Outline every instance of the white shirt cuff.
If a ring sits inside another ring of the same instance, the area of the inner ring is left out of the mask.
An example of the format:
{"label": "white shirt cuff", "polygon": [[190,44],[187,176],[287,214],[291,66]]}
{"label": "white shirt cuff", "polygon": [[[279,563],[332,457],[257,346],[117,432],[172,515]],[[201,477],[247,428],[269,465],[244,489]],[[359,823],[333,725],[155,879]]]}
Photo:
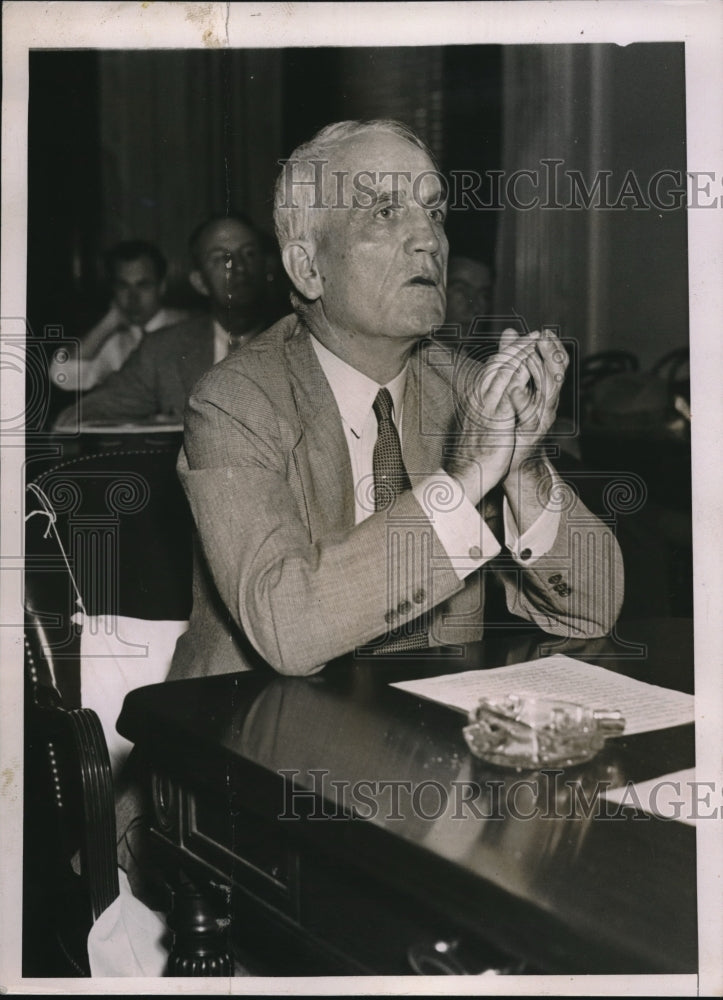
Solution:
{"label": "white shirt cuff", "polygon": [[467,498],[460,483],[441,469],[436,473],[426,477],[413,487],[413,494],[429,519],[459,579],[463,580],[482,565],[500,553],[501,546],[477,509]]}
{"label": "white shirt cuff", "polygon": [[[503,502],[503,515],[505,544],[515,560],[522,566],[530,566],[553,547],[558,533],[560,518],[560,511],[546,507],[534,523],[520,537],[516,521],[505,496]],[[545,463],[554,485],[560,478],[546,459]]]}

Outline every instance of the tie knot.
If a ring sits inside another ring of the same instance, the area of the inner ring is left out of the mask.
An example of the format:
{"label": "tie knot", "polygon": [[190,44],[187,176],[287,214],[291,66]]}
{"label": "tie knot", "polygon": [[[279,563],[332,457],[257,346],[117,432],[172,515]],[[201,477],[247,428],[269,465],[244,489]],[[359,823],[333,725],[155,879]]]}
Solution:
{"label": "tie knot", "polygon": [[378,422],[392,419],[393,403],[391,395],[387,388],[381,388],[378,393],[373,403],[373,409]]}

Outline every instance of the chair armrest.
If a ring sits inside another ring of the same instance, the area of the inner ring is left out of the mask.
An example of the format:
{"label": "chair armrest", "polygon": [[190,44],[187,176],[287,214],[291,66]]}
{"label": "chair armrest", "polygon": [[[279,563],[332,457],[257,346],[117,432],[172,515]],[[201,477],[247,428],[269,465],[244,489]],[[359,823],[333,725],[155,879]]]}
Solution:
{"label": "chair armrest", "polygon": [[57,707],[35,709],[35,719],[40,731],[49,742],[50,765],[56,793],[56,805],[62,818],[72,823],[72,811],[77,813],[81,867],[89,898],[91,919],[93,923],[119,894],[114,794],[108,751],[98,715],[91,709],[65,709]]}

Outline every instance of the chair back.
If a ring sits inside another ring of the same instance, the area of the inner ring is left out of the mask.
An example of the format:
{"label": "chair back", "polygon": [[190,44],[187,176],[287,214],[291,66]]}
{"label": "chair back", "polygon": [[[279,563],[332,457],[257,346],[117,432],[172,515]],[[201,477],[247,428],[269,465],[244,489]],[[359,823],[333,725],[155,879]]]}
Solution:
{"label": "chair back", "polygon": [[651,368],[651,374],[663,379],[667,382],[669,395],[672,399],[679,395],[690,405],[691,396],[690,387],[690,347],[686,345],[665,353]]}
{"label": "chair back", "polygon": [[580,388],[584,392],[597,382],[611,375],[623,372],[634,372],[639,370],[639,362],[637,357],[629,351],[613,349],[592,354],[583,358],[580,365]]}
{"label": "chair back", "polygon": [[83,456],[50,466],[27,485],[25,601],[30,628],[29,640],[37,645],[38,679],[46,688],[56,688],[67,708],[80,706],[77,677],[78,629],[72,618],[81,609],[89,615],[114,615],[157,620],[186,620],[190,615],[192,567],[192,518],[175,471],[176,451],[150,449]]}
{"label": "chair back", "polygon": [[[189,618],[191,601],[192,521],[175,469],[177,450],[146,449],[79,456],[47,467],[26,485],[25,552],[25,755],[24,912],[27,975],[34,975],[28,956],[34,951],[54,956],[46,975],[88,975],[87,941],[90,926],[118,894],[115,809],[110,760],[104,731],[95,711],[81,705],[80,625],[77,613],[179,621]],[[71,868],[72,858],[80,857],[80,875]]]}

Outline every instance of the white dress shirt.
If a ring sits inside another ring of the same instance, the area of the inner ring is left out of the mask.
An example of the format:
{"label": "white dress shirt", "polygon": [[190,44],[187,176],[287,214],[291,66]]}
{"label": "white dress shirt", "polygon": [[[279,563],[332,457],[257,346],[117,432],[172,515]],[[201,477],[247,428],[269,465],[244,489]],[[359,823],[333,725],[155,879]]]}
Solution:
{"label": "white dress shirt", "polygon": [[[312,345],[333,393],[340,413],[349,452],[355,491],[355,520],[357,524],[374,512],[373,491],[373,452],[377,437],[378,422],[373,410],[373,402],[382,386],[340,359],[312,336]],[[460,580],[500,553],[501,548],[494,535],[476,508],[466,497],[460,484],[442,469],[412,485],[414,495],[432,524]],[[546,510],[521,537],[518,532],[514,517],[505,497],[503,504],[505,544],[515,559],[523,566],[531,565],[553,546],[559,523],[559,511]],[[386,386],[392,398],[395,424],[401,437],[403,399],[406,385],[407,366]],[[528,558],[519,558],[522,551]],[[556,476],[550,465],[551,475]]]}
{"label": "white dress shirt", "polygon": [[214,365],[225,359],[229,352],[232,341],[234,349],[242,345],[255,336],[264,329],[263,324],[243,335],[236,335],[232,338],[228,331],[221,325],[216,318],[213,322],[214,332]]}

